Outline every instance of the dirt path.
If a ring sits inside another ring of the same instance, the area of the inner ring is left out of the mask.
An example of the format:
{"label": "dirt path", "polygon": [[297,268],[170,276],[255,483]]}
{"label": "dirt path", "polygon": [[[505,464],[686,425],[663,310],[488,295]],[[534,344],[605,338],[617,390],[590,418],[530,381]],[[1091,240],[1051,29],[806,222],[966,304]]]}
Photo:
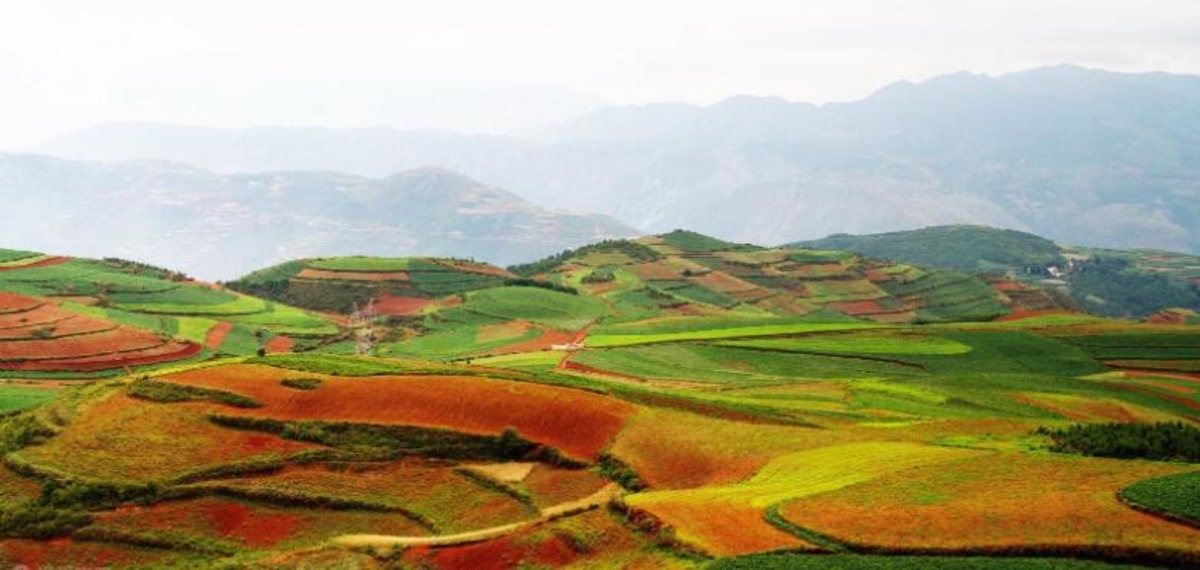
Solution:
{"label": "dirt path", "polygon": [[335,544],[346,547],[449,546],[479,542],[507,535],[523,529],[564,517],[588,511],[605,505],[619,494],[620,487],[613,482],[594,494],[579,500],[564,503],[543,509],[538,518],[504,525],[451,535],[425,536],[404,536],[360,534],[339,536],[332,540]]}

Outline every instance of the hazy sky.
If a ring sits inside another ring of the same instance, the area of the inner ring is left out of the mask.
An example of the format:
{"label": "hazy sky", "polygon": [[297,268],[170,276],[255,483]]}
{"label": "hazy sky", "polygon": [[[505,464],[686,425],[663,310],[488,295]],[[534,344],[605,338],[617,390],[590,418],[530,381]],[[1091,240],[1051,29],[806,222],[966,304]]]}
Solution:
{"label": "hazy sky", "polygon": [[1084,1],[1028,0],[764,0],[708,1],[607,0],[603,1],[539,0],[308,1],[13,0],[0,7],[0,148],[18,148],[79,127],[116,120],[163,121],[210,125],[289,124],[435,126],[478,131],[501,131],[566,117],[605,104],[671,100],[706,104],[733,94],[774,95],[817,102],[860,98],[896,79],[918,80],[962,69],[995,74],[1063,61],[1122,71],[1161,70],[1200,74],[1200,3],[1195,0]]}

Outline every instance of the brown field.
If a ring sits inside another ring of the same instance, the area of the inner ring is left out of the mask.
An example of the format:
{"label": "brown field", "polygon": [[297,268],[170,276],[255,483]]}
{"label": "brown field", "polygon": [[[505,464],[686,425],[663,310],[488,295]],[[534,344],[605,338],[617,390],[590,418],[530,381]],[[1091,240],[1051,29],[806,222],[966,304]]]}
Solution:
{"label": "brown field", "polygon": [[376,532],[401,535],[420,535],[424,532],[409,520],[394,513],[296,508],[282,508],[262,503],[210,497],[159,503],[146,507],[130,506],[99,514],[96,527],[130,532],[151,532],[162,531],[253,548],[298,547],[315,544],[346,532]]}
{"label": "brown field", "polygon": [[845,440],[846,436],[833,431],[728,421],[682,412],[656,409],[645,411],[632,421],[613,444],[612,453],[632,467],[643,481],[653,489],[681,489],[734,483],[748,478],[773,458],[783,453],[821,446]]}
{"label": "brown field", "polygon": [[118,391],[91,405],[61,433],[44,444],[27,448],[18,453],[27,462],[83,477],[117,481],[150,481],[174,478],[196,470],[244,460],[272,456],[281,457],[318,446],[285,440],[272,435],[221,428],[207,420],[206,414],[217,407],[198,403],[159,404],[133,399]]}
{"label": "brown field", "polygon": [[54,359],[0,364],[0,368],[11,370],[37,371],[90,372],[137,366],[146,366],[190,358],[201,353],[204,349],[200,344],[171,342],[146,349],[65,359]]}
{"label": "brown field", "polygon": [[278,354],[291,352],[295,345],[295,340],[290,337],[282,335],[278,335],[269,340],[264,346],[268,354]]}
{"label": "brown field", "polygon": [[[117,329],[118,325],[112,322],[79,315],[65,314],[58,320],[33,324],[23,327],[0,328],[0,340],[41,340],[60,339],[64,337],[99,333]],[[37,337],[38,333],[49,336]]]}
{"label": "brown field", "polygon": [[681,277],[681,272],[661,262],[649,262],[635,265],[628,268],[640,279],[645,280],[664,280],[677,279]]}
{"label": "brown field", "polygon": [[1027,546],[1088,549],[1094,547],[1195,550],[1200,541],[1200,531],[1136,511],[1117,500],[1117,491],[1138,480],[1189,470],[1188,466],[1144,461],[1126,461],[1037,454],[998,453],[948,464],[920,467],[835,491],[790,502],[780,510],[784,517],[799,525],[849,543],[884,549],[942,549],[984,552]]}
{"label": "brown field", "polygon": [[451,268],[456,270],[505,278],[511,278],[516,276],[513,273],[501,268],[481,263],[462,260],[446,259],[435,259],[434,262],[440,265]]}
{"label": "brown field", "polygon": [[74,569],[95,568],[143,567],[165,566],[179,555],[167,550],[104,543],[74,542],[67,537],[45,541],[18,539],[0,539],[0,563],[11,566],[15,570],[21,568],[35,569],[44,568],[70,568]]}
{"label": "brown field", "polygon": [[604,488],[610,482],[588,470],[566,469],[555,468],[544,464],[537,464],[523,480],[524,485],[529,491],[538,507],[545,508],[590,496]]}
{"label": "brown field", "polygon": [[682,500],[654,503],[653,515],[664,524],[676,529],[676,537],[687,544],[695,546],[714,556],[729,556],[783,549],[817,552],[822,549],[774,527],[764,519],[763,509],[731,501],[716,501],[708,502]]}
{"label": "brown field", "polygon": [[320,389],[309,391],[284,390],[277,382],[289,372],[268,367],[239,365],[197,370],[166,376],[164,380],[219,389],[246,395],[262,403],[263,408],[235,413],[286,420],[319,420],[442,427],[476,434],[496,434],[511,426],[526,438],[556,447],[576,459],[595,459],[637,409],[628,403],[585,391],[477,377],[439,376],[385,376],[365,378],[326,377]]}
{"label": "brown field", "polygon": [[121,328],[90,335],[50,340],[31,340],[11,341],[0,343],[0,360],[46,360],[65,359],[138,350],[156,347],[164,344],[157,334],[146,331],[126,328]]}
{"label": "brown field", "polygon": [[731,293],[759,289],[759,287],[753,284],[724,273],[714,272],[710,272],[702,276],[690,279],[694,282],[711,290],[723,293]]}

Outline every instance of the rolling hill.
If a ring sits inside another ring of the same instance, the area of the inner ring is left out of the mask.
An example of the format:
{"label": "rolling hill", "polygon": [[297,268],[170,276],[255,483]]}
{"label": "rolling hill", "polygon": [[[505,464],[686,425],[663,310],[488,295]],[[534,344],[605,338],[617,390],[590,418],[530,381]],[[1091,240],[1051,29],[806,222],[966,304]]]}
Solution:
{"label": "rolling hill", "polygon": [[1088,311],[1111,316],[1144,317],[1169,308],[1200,309],[1200,257],[1161,250],[1096,248],[1058,245],[1047,239],[1027,233],[979,226],[938,226],[915,230],[868,235],[839,234],[816,240],[797,242],[791,246],[838,249],[924,266],[1004,273],[1025,281],[1050,283],[1067,287],[1074,299]]}
{"label": "rolling hill", "polygon": [[[25,365],[14,370],[62,372],[68,377],[70,371],[119,373],[126,367],[169,360],[164,355],[198,356],[203,349],[205,356],[254,354],[260,350],[285,353],[295,346],[315,343],[340,331],[330,318],[287,305],[235,292],[219,286],[193,280],[180,273],[132,261],[111,258],[100,260],[45,255],[26,251],[0,250],[0,292],[11,296],[23,316],[13,323],[11,350],[1,360],[17,362],[39,357],[42,345],[74,344],[87,345],[93,340],[102,345],[96,352],[109,366],[84,367],[75,363],[65,368]],[[114,337],[112,342],[89,336]]]}
{"label": "rolling hill", "polygon": [[225,129],[139,124],[109,125],[74,133],[36,147],[35,151],[75,159],[114,161],[159,158],[190,163],[224,173],[320,168],[377,177],[408,168],[436,164],[509,189],[543,206],[608,214],[639,228],[659,232],[682,226],[735,241],[781,243],[839,233],[875,233],[935,225],[972,223],[1030,231],[1061,242],[1110,247],[1140,247],[1200,253],[1200,170],[1200,145],[1192,134],[1200,130],[1200,78],[1159,73],[1125,74],[1060,65],[993,77],[963,73],[889,85],[859,101],[820,105],[760,97],[735,97],[707,106],[668,104],[608,108],[553,127],[507,137],[386,129],[253,128]]}
{"label": "rolling hill", "polygon": [[516,276],[508,271],[486,264],[457,259],[420,257],[404,258],[343,257],[297,260],[257,271],[227,284],[233,289],[312,309],[348,313],[356,307],[364,308],[370,301],[378,314],[400,316],[414,316],[438,298],[496,286]]}
{"label": "rolling hill", "polygon": [[[1186,324],[1194,314],[1143,324],[1057,310],[1054,297],[1010,279],[931,269],[834,250],[759,247],[676,230],[645,238],[601,242],[507,269],[451,258],[320,257],[265,268],[234,283],[271,300],[189,280],[181,274],[127,261],[73,259],[1,249],[0,253],[0,562],[33,567],[102,565],[136,568],[557,568],[962,568],[1040,568],[1193,567],[1200,563],[1195,466],[1200,456],[1200,327]],[[66,371],[56,359],[76,364],[200,346],[176,337],[191,329],[211,339],[200,319],[279,327],[332,327],[326,317],[280,304],[280,298],[337,309],[379,298],[372,355],[349,356],[346,342],[313,342],[288,355],[208,350],[120,370]],[[56,373],[11,369],[32,362],[54,363]],[[5,360],[15,347],[41,359]],[[99,378],[63,388],[60,377]]]}
{"label": "rolling hill", "polygon": [[0,193],[11,212],[21,212],[0,227],[0,243],[31,249],[100,257],[113,255],[181,269],[211,279],[228,279],[271,264],[306,256],[350,254],[397,255],[418,253],[487,259],[499,263],[510,263],[546,255],[567,247],[607,238],[635,235],[636,231],[607,217],[549,212],[508,192],[441,169],[412,170],[377,179],[329,172],[293,171],[260,174],[222,175],[175,163],[137,162],[111,164],[66,161],[43,156],[0,154]]}

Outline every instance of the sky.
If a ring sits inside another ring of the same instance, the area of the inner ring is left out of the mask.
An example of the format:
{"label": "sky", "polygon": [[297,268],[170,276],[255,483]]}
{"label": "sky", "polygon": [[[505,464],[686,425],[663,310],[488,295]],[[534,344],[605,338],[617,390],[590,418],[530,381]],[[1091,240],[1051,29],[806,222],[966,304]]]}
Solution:
{"label": "sky", "polygon": [[736,94],[769,95],[817,103],[858,99],[895,80],[918,81],[961,70],[997,75],[1043,65],[1072,63],[1118,71],[1161,71],[1200,74],[1200,2],[1193,0],[1086,1],[1064,0],[736,0],[613,0],[582,2],[569,0],[305,1],[38,0],[6,2],[0,10],[0,149],[17,150],[78,128],[114,121],[152,121],[214,126],[291,125],[435,127],[474,132],[504,132],[560,121],[604,105],[673,101],[708,104]]}

